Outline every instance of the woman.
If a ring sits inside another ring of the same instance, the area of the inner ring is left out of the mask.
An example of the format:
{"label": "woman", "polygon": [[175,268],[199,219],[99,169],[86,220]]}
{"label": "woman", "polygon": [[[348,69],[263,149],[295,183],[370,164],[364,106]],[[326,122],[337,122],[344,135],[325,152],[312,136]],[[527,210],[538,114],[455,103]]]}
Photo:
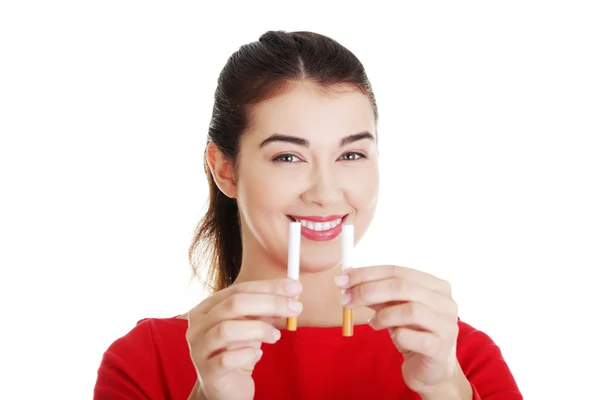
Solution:
{"label": "woman", "polygon": [[[378,194],[377,105],[362,63],[349,51],[328,37],[308,32],[266,32],[259,41],[241,47],[226,64],[219,78],[205,156],[205,168],[210,187],[210,204],[190,250],[192,262],[199,248],[208,256],[214,293],[185,315],[175,318],[143,320],[129,333],[112,344],[103,357],[95,389],[96,399],[419,399],[522,399],[520,392],[497,346],[488,336],[459,320],[449,283],[425,273],[401,266],[370,266],[341,272],[341,224],[354,224],[356,243],[366,232],[374,215]],[[302,222],[301,271],[299,283],[286,279],[288,225],[292,221]],[[341,305],[353,308],[355,327],[352,337],[341,336]],[[298,316],[298,331],[285,330],[284,318]]]}

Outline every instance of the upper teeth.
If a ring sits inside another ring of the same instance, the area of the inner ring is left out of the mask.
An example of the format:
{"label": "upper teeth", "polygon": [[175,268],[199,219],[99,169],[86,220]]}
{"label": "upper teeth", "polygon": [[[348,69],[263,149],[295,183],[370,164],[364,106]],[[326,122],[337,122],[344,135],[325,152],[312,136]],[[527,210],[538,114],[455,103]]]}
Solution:
{"label": "upper teeth", "polygon": [[320,231],[328,230],[333,228],[337,226],[341,223],[342,219],[338,217],[338,219],[330,221],[322,222],[316,222],[298,219],[297,221],[301,223],[301,225],[311,230]]}

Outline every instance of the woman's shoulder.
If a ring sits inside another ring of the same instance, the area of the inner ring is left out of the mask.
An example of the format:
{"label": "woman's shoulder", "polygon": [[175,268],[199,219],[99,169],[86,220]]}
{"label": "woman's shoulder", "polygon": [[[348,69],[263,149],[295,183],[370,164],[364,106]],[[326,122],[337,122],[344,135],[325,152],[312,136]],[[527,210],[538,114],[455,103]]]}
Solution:
{"label": "woman's shoulder", "polygon": [[145,393],[161,393],[171,387],[183,387],[188,391],[195,380],[195,373],[189,354],[189,350],[185,336],[188,324],[186,320],[176,317],[169,318],[145,318],[140,320],[126,333],[112,342],[104,354],[99,368],[95,391],[99,398],[108,398],[117,388],[121,392],[133,394],[142,389]]}
{"label": "woman's shoulder", "polygon": [[174,358],[189,357],[185,335],[188,325],[187,320],[177,317],[169,317],[167,318],[145,318],[140,320],[125,334],[113,341],[104,354],[103,362],[108,362],[112,360],[117,360],[131,364],[148,366],[160,364]]}
{"label": "woman's shoulder", "polygon": [[487,333],[464,321],[459,318],[458,321],[458,325],[459,331],[457,341],[457,346],[475,346],[475,347],[488,344],[495,344],[492,339]]}
{"label": "woman's shoulder", "polygon": [[170,317],[166,318],[145,318],[138,320],[132,328],[122,336],[116,339],[108,349],[113,351],[117,350],[134,351],[137,349],[142,349],[149,345],[155,345],[165,341],[171,342],[174,339],[185,337],[185,333],[188,325],[186,320],[179,317]]}
{"label": "woman's shoulder", "polygon": [[503,394],[508,398],[521,398],[518,389],[516,382],[500,348],[489,334],[459,319],[458,323],[459,331],[457,342],[456,355],[460,365],[465,375],[478,391],[482,399],[493,394],[498,395]]}

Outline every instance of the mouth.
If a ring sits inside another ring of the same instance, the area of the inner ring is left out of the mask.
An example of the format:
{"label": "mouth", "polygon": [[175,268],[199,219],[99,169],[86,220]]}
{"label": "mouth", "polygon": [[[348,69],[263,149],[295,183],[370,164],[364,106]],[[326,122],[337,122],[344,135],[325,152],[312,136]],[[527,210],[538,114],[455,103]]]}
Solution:
{"label": "mouth", "polygon": [[298,222],[306,229],[311,231],[320,232],[328,231],[336,228],[345,221],[349,214],[344,215],[316,216],[298,216],[286,215],[290,220],[294,222]]}

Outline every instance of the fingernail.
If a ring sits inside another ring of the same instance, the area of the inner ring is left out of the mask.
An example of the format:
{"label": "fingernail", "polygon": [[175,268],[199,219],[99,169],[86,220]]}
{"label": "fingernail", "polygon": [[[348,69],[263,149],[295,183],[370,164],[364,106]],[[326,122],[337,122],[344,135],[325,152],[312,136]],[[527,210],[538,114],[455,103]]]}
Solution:
{"label": "fingernail", "polygon": [[277,329],[274,328],[273,331],[273,336],[275,340],[279,340],[281,337],[281,332]]}
{"label": "fingernail", "polygon": [[261,349],[255,349],[255,351],[257,359],[260,359],[261,358],[263,353]]}
{"label": "fingernail", "polygon": [[302,290],[302,286],[300,282],[296,281],[291,281],[293,282],[288,283],[286,287],[286,292],[290,295],[296,295],[300,294]]}
{"label": "fingernail", "polygon": [[351,297],[350,293],[343,293],[341,299],[341,303],[342,305],[346,305],[350,303],[351,299]]}
{"label": "fingernail", "polygon": [[347,274],[343,274],[335,277],[335,284],[338,286],[344,286],[348,284],[349,282],[349,277]]}
{"label": "fingernail", "polygon": [[302,303],[294,299],[289,299],[289,307],[292,311],[296,312],[300,312],[302,309]]}
{"label": "fingernail", "polygon": [[375,316],[371,316],[367,321],[368,324],[372,327],[373,327],[374,317]]}

